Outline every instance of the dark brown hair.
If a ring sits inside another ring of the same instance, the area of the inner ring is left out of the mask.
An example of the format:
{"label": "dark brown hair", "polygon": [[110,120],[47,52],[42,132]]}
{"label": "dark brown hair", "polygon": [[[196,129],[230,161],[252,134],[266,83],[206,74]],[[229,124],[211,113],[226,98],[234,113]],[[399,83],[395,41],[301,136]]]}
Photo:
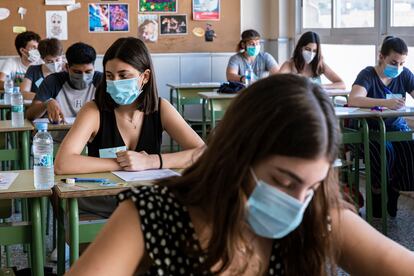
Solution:
{"label": "dark brown hair", "polygon": [[144,43],[140,39],[132,37],[128,37],[124,38],[120,38],[113,43],[106,52],[103,59],[103,65],[104,71],[103,78],[100,84],[97,88],[95,100],[100,111],[105,110],[112,110],[119,106],[106,91],[106,81],[105,66],[108,61],[114,59],[118,59],[132,66],[142,74],[145,70],[150,70],[150,74],[148,82],[144,85],[142,93],[138,97],[138,102],[137,109],[147,114],[154,112],[158,109],[158,94],[155,77],[155,73],[150,54]]}
{"label": "dark brown hair", "polygon": [[260,39],[260,34],[256,30],[250,29],[248,30],[246,30],[242,33],[240,42],[239,42],[237,47],[237,51],[241,51],[241,50],[246,48],[246,46],[245,45],[247,41],[252,40]]}
{"label": "dark brown hair", "polygon": [[21,48],[25,48],[27,45],[27,43],[33,40],[37,42],[41,41],[40,40],[40,36],[36,33],[31,31],[25,31],[27,32],[23,32],[17,35],[15,39],[15,47],[20,57],[22,54],[20,51]]}
{"label": "dark brown hair", "polygon": [[[217,273],[225,270],[233,259],[237,242],[243,239],[241,231],[245,218],[245,200],[249,184],[253,181],[250,171],[251,166],[274,155],[313,159],[325,157],[332,163],[337,155],[340,134],[337,121],[332,104],[320,86],[312,84],[307,78],[290,74],[272,76],[254,83],[233,100],[220,124],[209,138],[208,146],[200,158],[179,177],[162,180],[158,184],[169,187],[183,205],[194,206],[206,212],[207,223],[212,224],[212,233],[206,250],[207,258],[206,264],[209,268],[221,260],[222,266]],[[327,273],[326,264],[335,269],[335,252],[332,246],[331,237],[328,227],[330,210],[337,208],[340,196],[335,175],[331,168],[329,174],[315,194],[310,206],[306,210],[303,222],[296,230],[281,240],[286,270],[288,275],[323,275]]]}
{"label": "dark brown hair", "polygon": [[62,44],[59,39],[53,38],[47,38],[49,39],[44,39],[39,42],[38,46],[38,50],[42,59],[43,59],[47,56],[54,56],[52,57],[61,56],[63,53],[63,48]]}
{"label": "dark brown hair", "polygon": [[405,42],[401,38],[392,36],[388,36],[386,37],[385,37],[381,47],[380,52],[383,56],[387,56],[393,51],[399,54],[403,55],[407,55],[408,53],[408,48]]}
{"label": "dark brown hair", "polygon": [[317,51],[315,57],[310,64],[312,71],[313,77],[320,76],[324,71],[323,64],[323,60],[321,52],[321,48],[319,35],[317,33],[310,31],[303,33],[296,45],[293,55],[293,59],[294,65],[299,74],[302,71],[305,65],[305,61],[302,55],[303,47],[310,43],[317,43]]}

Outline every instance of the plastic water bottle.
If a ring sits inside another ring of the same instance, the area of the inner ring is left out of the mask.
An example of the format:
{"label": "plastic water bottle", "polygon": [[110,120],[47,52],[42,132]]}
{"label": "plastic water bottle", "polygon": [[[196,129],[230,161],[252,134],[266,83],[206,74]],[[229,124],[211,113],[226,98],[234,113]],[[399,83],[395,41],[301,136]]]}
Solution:
{"label": "plastic water bottle", "polygon": [[254,72],[252,67],[249,63],[247,70],[246,68],[245,77],[245,85],[246,87],[250,85],[254,82],[253,80],[254,76]]}
{"label": "plastic water bottle", "polygon": [[38,131],[33,140],[34,169],[34,185],[36,189],[51,189],[54,185],[54,178],[53,155],[53,140],[51,135],[47,131],[47,123],[37,123],[36,127]]}
{"label": "plastic water bottle", "polygon": [[7,75],[6,80],[4,84],[4,103],[7,104],[11,104],[11,94],[13,93],[13,89],[14,83],[12,79],[9,75]]}
{"label": "plastic water bottle", "polygon": [[15,127],[20,127],[24,126],[24,104],[23,97],[20,91],[19,87],[14,87],[13,92],[11,95],[11,114],[12,126]]}

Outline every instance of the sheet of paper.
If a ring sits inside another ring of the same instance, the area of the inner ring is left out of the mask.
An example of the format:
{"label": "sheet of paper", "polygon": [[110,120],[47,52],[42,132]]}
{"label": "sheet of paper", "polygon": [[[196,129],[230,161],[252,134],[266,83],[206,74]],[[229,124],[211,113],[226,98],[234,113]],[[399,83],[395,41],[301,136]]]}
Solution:
{"label": "sheet of paper", "polygon": [[17,178],[18,174],[19,173],[15,173],[4,172],[0,173],[0,190],[7,190],[11,185],[16,178]]}
{"label": "sheet of paper", "polygon": [[152,180],[170,177],[173,176],[179,176],[180,174],[176,172],[169,169],[162,169],[158,170],[149,170],[137,172],[117,171],[111,172],[114,174],[119,177],[125,181],[129,182],[130,181],[143,181]]}
{"label": "sheet of paper", "polygon": [[335,107],[335,114],[338,115],[348,114],[353,112],[359,109],[360,108],[348,107]]}
{"label": "sheet of paper", "polygon": [[60,40],[67,40],[68,38],[68,30],[67,11],[55,10],[57,11],[48,11],[50,10],[46,11],[46,37],[51,38],[56,38]]}
{"label": "sheet of paper", "polygon": [[[76,117],[66,117],[65,120],[65,124],[73,125],[74,121],[75,121]],[[50,123],[49,119],[47,118],[38,118],[34,120],[33,123],[39,123],[43,122],[46,123]]]}
{"label": "sheet of paper", "polygon": [[22,26],[13,26],[13,33],[21,33],[26,31],[27,30],[26,27]]}
{"label": "sheet of paper", "polygon": [[126,146],[122,146],[118,147],[108,148],[99,149],[99,157],[102,158],[115,158],[117,157],[116,153],[120,151],[125,151],[127,150]]}
{"label": "sheet of paper", "polygon": [[19,7],[18,10],[18,14],[20,14],[20,17],[22,21],[24,17],[24,16],[27,12],[27,9],[23,7]]}
{"label": "sheet of paper", "polygon": [[6,8],[0,8],[0,20],[3,20],[9,17],[10,13],[10,10]]}
{"label": "sheet of paper", "polygon": [[405,102],[405,106],[408,107],[414,107],[414,100],[412,96],[408,93],[406,93]]}
{"label": "sheet of paper", "polygon": [[66,6],[67,13],[68,12],[69,12],[73,11],[77,9],[80,9],[81,7],[81,3],[79,2],[71,5]]}

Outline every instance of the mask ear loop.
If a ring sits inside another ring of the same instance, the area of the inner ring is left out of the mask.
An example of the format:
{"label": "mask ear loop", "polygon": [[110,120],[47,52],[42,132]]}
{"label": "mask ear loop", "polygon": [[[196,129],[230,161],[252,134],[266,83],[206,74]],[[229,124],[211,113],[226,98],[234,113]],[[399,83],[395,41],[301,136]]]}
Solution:
{"label": "mask ear loop", "polygon": [[249,168],[253,178],[256,183],[258,183],[259,182],[257,177],[253,169],[252,168],[251,166],[250,168]]}

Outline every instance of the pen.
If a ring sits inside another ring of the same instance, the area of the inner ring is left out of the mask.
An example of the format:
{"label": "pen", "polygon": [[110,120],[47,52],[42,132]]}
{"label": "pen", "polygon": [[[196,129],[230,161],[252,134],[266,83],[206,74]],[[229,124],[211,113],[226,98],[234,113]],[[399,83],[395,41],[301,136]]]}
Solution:
{"label": "pen", "polygon": [[[105,183],[110,181],[106,178],[72,178],[76,181],[74,182],[83,182],[100,183]],[[66,179],[61,179],[62,182],[66,182]]]}

